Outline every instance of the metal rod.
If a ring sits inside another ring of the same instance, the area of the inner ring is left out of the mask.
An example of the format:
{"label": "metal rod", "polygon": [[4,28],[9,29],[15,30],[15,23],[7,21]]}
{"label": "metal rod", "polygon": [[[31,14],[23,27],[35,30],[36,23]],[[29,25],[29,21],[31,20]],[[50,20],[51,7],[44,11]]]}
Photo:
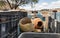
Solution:
{"label": "metal rod", "polygon": [[54,23],[55,27],[55,34],[57,29],[57,24],[56,15],[56,11],[54,14],[55,24]]}

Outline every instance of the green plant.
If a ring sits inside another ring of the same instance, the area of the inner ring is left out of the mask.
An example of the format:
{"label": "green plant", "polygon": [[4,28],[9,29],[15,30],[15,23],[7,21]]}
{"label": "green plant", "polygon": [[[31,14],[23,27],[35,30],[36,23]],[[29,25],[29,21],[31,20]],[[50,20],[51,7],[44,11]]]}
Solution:
{"label": "green plant", "polygon": [[37,3],[39,1],[37,0],[32,0],[32,2]]}
{"label": "green plant", "polygon": [[4,1],[0,1],[0,7],[4,6],[5,4],[5,2]]}

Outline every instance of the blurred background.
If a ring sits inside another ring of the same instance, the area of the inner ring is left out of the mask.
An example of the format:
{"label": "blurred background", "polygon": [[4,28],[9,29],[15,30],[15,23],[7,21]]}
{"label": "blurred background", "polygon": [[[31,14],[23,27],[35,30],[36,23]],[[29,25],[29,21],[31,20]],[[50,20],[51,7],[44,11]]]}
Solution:
{"label": "blurred background", "polygon": [[46,0],[47,1],[43,0],[0,0],[0,38],[18,38],[19,35],[24,32],[33,32],[46,33],[60,33],[60,29],[59,31],[60,27],[60,0],[48,0],[50,1]]}

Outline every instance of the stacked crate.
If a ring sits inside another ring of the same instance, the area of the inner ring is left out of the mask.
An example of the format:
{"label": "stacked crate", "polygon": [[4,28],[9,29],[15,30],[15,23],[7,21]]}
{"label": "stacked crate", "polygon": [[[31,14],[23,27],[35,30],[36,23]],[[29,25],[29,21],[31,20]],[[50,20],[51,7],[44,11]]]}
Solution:
{"label": "stacked crate", "polygon": [[23,12],[19,11],[2,11],[4,12],[0,12],[0,38],[17,38],[18,36],[18,23],[20,19],[27,16],[27,12],[25,15]]}

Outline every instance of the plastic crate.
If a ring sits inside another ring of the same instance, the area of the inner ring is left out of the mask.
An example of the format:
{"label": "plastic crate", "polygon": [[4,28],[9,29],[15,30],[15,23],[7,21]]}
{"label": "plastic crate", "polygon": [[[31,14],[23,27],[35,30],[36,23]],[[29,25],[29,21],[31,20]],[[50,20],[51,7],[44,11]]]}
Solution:
{"label": "plastic crate", "polygon": [[[3,11],[3,12],[0,12],[0,36],[1,36],[1,38],[9,38],[11,37],[14,38],[18,36],[18,23],[20,19],[27,16],[27,13],[26,14],[20,11],[7,11],[7,12]],[[16,31],[16,32],[15,31]],[[15,33],[14,32],[15,32]],[[13,33],[13,34],[12,33]]]}
{"label": "plastic crate", "polygon": [[60,34],[54,33],[41,33],[29,32],[24,32],[26,33],[22,33],[18,38],[60,38]]}

